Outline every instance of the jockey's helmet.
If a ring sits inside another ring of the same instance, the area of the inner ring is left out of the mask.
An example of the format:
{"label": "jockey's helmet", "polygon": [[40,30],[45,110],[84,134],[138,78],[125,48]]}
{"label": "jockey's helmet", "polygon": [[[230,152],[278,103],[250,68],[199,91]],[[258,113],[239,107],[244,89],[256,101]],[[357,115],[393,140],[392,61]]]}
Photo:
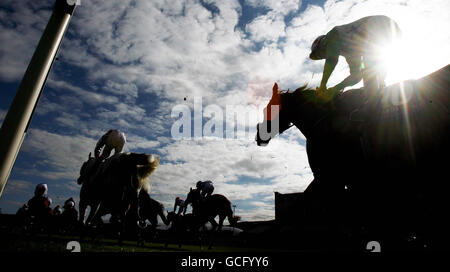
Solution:
{"label": "jockey's helmet", "polygon": [[181,199],[182,198],[178,196],[177,198],[176,196],[176,201],[180,201]]}
{"label": "jockey's helmet", "polygon": [[201,187],[202,183],[202,181],[198,181],[196,184],[196,186],[197,188]]}
{"label": "jockey's helmet", "polygon": [[75,206],[75,199],[74,201],[73,197],[71,197],[65,201],[65,205],[68,205],[66,204],[71,205],[69,202],[73,202],[73,206]]}
{"label": "jockey's helmet", "polygon": [[43,183],[37,185],[34,192],[35,196],[43,196],[47,193],[48,187],[47,189],[47,184]]}
{"label": "jockey's helmet", "polygon": [[59,205],[55,207],[54,212],[54,213],[59,214],[63,213],[62,212],[62,209]]}
{"label": "jockey's helmet", "polygon": [[319,58],[318,54],[320,50],[320,46],[321,42],[325,37],[325,35],[320,35],[322,36],[317,37],[314,41],[311,47],[311,51],[310,58],[314,60],[319,59]]}
{"label": "jockey's helmet", "polygon": [[65,206],[65,208],[71,208],[75,207],[75,205],[74,201],[66,201]]}

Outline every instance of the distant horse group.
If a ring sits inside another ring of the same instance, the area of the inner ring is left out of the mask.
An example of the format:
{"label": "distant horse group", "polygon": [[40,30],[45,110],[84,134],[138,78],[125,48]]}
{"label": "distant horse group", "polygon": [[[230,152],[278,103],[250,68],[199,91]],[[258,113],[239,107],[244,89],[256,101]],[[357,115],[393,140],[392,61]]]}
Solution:
{"label": "distant horse group", "polygon": [[[216,194],[203,199],[197,189],[191,190],[186,199],[186,205],[191,204],[193,208],[193,213],[181,217],[170,212],[166,218],[163,205],[149,196],[148,188],[150,183],[149,177],[157,168],[159,164],[159,158],[152,155],[131,153],[119,153],[101,162],[96,159],[89,154],[88,159],[81,167],[78,183],[82,185],[80,192],[80,213],[79,222],[88,225],[101,223],[101,217],[107,214],[111,214],[110,221],[118,226],[120,230],[130,229],[139,230],[135,227],[143,227],[138,222],[150,221],[152,233],[156,230],[158,223],[157,216],[161,218],[164,224],[171,225],[173,232],[191,231],[195,233],[205,223],[210,222],[215,229],[221,230],[224,220],[227,216],[229,221],[232,226],[236,221],[231,208],[231,203],[224,195]],[[91,207],[88,218],[84,221],[87,206]],[[215,221],[215,216],[219,216],[219,225]]]}

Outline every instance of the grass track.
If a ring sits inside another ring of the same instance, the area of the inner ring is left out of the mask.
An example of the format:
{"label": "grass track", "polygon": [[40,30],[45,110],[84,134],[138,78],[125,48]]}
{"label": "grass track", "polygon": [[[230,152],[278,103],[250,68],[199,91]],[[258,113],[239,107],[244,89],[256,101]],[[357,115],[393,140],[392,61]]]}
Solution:
{"label": "grass track", "polygon": [[208,249],[208,245],[205,240],[200,246],[200,241],[191,241],[183,242],[180,248],[177,243],[169,243],[166,248],[165,241],[145,242],[143,246],[138,246],[136,241],[124,241],[120,246],[117,239],[102,238],[100,237],[94,239],[90,237],[86,237],[81,242],[79,236],[74,236],[51,234],[53,235],[39,234],[31,235],[27,234],[9,233],[1,233],[0,240],[0,252],[71,252],[65,248],[68,242],[73,241],[78,241],[81,246],[81,252],[261,252],[265,249],[257,248],[249,248],[225,245],[220,245],[220,242],[213,245],[212,249]]}

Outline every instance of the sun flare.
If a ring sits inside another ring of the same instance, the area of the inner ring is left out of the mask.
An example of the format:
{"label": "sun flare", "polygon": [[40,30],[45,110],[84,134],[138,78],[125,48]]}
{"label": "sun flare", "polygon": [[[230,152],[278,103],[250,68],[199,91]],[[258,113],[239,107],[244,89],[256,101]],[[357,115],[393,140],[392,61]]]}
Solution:
{"label": "sun flare", "polygon": [[[430,41],[425,38],[415,35],[410,32],[403,32],[403,36],[386,45],[380,49],[380,57],[387,73],[386,80],[386,84],[388,85],[407,80],[419,78],[426,75],[436,69],[432,59],[429,55],[429,50],[436,50],[436,48],[429,48],[434,47]],[[415,28],[416,32],[424,33],[423,29],[419,29]]]}

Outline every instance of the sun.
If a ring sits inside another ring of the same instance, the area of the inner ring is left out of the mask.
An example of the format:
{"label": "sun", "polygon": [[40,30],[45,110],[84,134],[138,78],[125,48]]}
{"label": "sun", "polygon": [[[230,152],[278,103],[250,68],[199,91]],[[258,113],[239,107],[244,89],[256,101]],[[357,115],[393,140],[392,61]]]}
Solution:
{"label": "sun", "polygon": [[380,57],[383,67],[387,73],[386,80],[387,85],[414,78],[423,73],[426,65],[425,60],[421,60],[421,58],[417,53],[421,51],[420,46],[405,39],[401,37],[401,39],[396,40],[389,44],[384,46],[380,51]]}
{"label": "sun", "polygon": [[429,54],[430,48],[430,41],[417,35],[417,33],[424,33],[425,30],[414,24],[406,24],[412,26],[413,26],[416,33],[409,31],[403,31],[402,37],[396,39],[379,49],[379,57],[387,73],[386,80],[386,84],[388,85],[411,79],[416,79],[426,75],[434,70],[435,68],[434,58],[430,58]]}

